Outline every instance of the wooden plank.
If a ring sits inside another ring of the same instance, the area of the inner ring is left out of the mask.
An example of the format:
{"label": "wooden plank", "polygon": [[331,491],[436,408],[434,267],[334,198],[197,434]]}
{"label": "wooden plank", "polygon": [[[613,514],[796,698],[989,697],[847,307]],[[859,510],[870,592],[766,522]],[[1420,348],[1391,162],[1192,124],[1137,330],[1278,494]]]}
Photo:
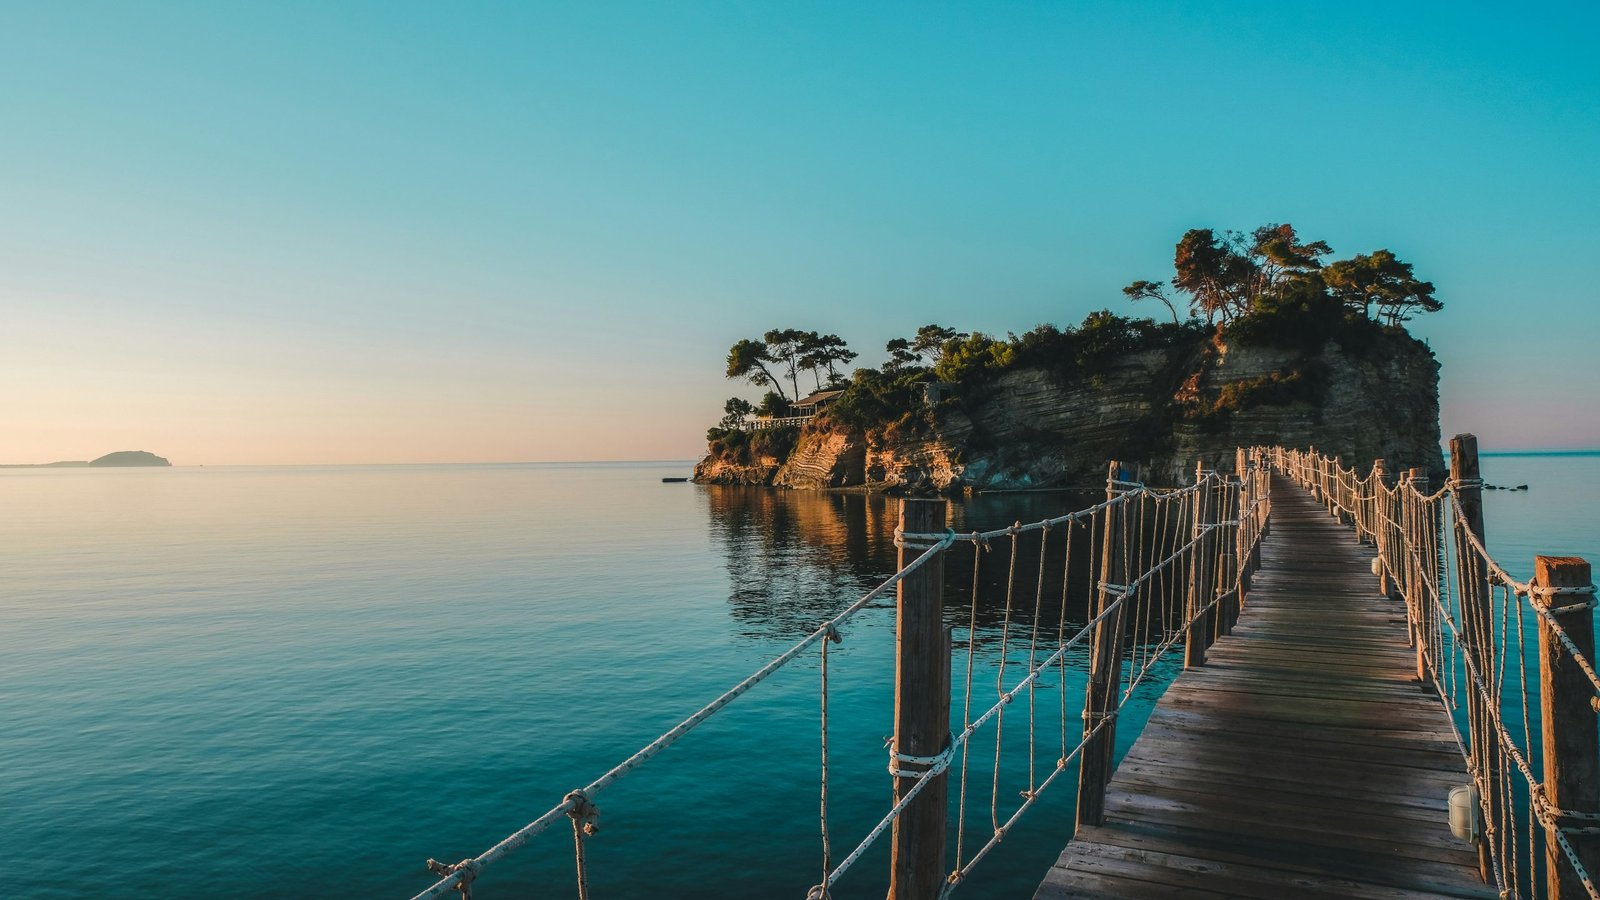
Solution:
{"label": "wooden plank", "polygon": [[1448,718],[1434,693],[1415,680],[1414,650],[1406,645],[1405,607],[1383,596],[1369,569],[1371,554],[1302,490],[1275,475],[1271,526],[1239,625],[1209,648],[1204,665],[1187,669],[1165,693],[1108,785],[1104,825],[1080,828],[1038,890],[1037,898],[1335,898],[1495,897],[1477,876],[1475,851],[1449,833],[1445,801],[1450,787],[1466,782],[1465,767]]}

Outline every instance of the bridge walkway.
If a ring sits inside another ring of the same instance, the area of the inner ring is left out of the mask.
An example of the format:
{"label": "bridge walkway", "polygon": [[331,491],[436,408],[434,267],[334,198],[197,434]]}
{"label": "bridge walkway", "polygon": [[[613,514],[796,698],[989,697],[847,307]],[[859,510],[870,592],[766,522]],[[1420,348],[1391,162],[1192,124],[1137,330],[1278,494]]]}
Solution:
{"label": "bridge walkway", "polygon": [[1416,678],[1415,650],[1407,646],[1404,605],[1381,596],[1369,566],[1373,555],[1304,491],[1286,478],[1274,475],[1271,527],[1243,614],[1233,632],[1212,646],[1205,666],[1184,672],[1161,698],[1143,731],[1118,766],[1108,790],[1106,823],[1080,829],[1039,888],[1035,899],[1095,898],[1495,898],[1497,893],[1478,878],[1476,852],[1449,832],[1446,805],[1449,788],[1469,781],[1443,706]]}

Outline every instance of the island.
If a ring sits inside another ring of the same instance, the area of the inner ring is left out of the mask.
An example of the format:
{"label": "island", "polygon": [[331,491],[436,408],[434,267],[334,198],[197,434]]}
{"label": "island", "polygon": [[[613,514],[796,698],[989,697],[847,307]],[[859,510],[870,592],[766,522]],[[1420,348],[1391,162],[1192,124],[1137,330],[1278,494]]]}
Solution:
{"label": "island", "polygon": [[118,451],[110,453],[88,462],[89,467],[167,467],[172,465],[167,459],[145,451]]}
{"label": "island", "polygon": [[1328,243],[1303,239],[1290,224],[1269,224],[1248,232],[1190,229],[1177,244],[1171,281],[1137,280],[1121,290],[1126,300],[1159,303],[1167,321],[1094,311],[1077,327],[1047,324],[1001,337],[931,324],[887,343],[885,363],[846,374],[856,354],[836,335],[780,328],[732,345],[725,375],[767,390],[761,401],[729,398],[693,476],[697,483],[888,491],[913,494],[1082,487],[1102,483],[1107,459],[1140,463],[1153,484],[1185,484],[1199,460],[1225,468],[1236,447],[1276,444],[1311,448],[1349,460],[1385,459],[1393,471],[1421,467],[1435,483],[1445,477],[1439,439],[1438,363],[1428,345],[1405,330],[1406,320],[1442,309],[1432,286],[1386,248],[1326,262]]}
{"label": "island", "polygon": [[170,460],[145,451],[116,451],[89,461],[75,460],[28,464],[0,464],[0,468],[71,468],[94,467],[171,467]]}

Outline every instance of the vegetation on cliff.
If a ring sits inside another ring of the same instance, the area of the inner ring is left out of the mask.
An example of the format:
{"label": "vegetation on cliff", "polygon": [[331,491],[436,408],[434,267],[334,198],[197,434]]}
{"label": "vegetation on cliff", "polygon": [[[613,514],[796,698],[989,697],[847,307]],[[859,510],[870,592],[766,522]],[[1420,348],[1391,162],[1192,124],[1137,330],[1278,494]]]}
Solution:
{"label": "vegetation on cliff", "polygon": [[[1108,310],[1092,313],[1074,328],[1044,323],[1026,332],[999,337],[932,324],[886,344],[887,362],[842,378],[839,368],[857,357],[838,336],[783,328],[735,344],[728,355],[727,376],[770,389],[760,403],[730,398],[722,421],[708,432],[710,457],[736,465],[782,464],[807,431],[850,432],[870,448],[928,439],[934,435],[942,411],[953,406],[974,413],[1009,373],[1038,369],[1063,388],[1095,390],[1134,354],[1157,352],[1145,405],[1152,414],[1131,429],[1126,453],[1155,453],[1173,427],[1186,423],[1211,434],[1225,430],[1237,413],[1299,402],[1320,406],[1330,381],[1320,352],[1330,345],[1355,358],[1428,351],[1405,331],[1403,323],[1415,315],[1442,309],[1431,283],[1416,278],[1411,267],[1386,249],[1325,263],[1332,250],[1325,241],[1303,241],[1291,225],[1268,224],[1247,233],[1192,229],[1176,244],[1171,281],[1137,280],[1122,290],[1130,302],[1156,301],[1165,307],[1172,321],[1125,317]],[[1209,365],[1230,346],[1292,350],[1282,368],[1237,379],[1209,392],[1200,388]],[[796,414],[802,373],[809,373],[815,387],[841,390],[806,421],[802,426],[752,427],[752,417],[780,418]],[[970,446],[985,444],[982,427],[967,436]]]}

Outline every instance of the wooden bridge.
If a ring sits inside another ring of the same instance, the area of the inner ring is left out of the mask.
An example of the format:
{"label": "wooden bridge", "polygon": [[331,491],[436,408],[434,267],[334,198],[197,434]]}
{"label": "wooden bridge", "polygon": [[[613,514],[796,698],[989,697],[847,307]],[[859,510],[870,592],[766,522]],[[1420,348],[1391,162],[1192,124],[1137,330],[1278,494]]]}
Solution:
{"label": "wooden bridge", "polygon": [[1039,900],[1074,898],[1345,898],[1497,897],[1481,878],[1474,848],[1450,834],[1446,804],[1449,789],[1469,779],[1446,713],[1429,682],[1419,681],[1404,606],[1379,592],[1369,551],[1304,490],[1275,475],[1271,527],[1238,624],[1209,648],[1203,665],[1188,669],[1168,689],[1110,782],[1103,824],[1082,827],[1036,893]]}
{"label": "wooden bridge", "polygon": [[[427,861],[438,880],[414,900],[469,894],[483,869],[559,823],[570,822],[579,900],[589,896],[585,846],[597,835],[598,796],[785,666],[810,658],[820,674],[819,881],[797,882],[796,897],[827,900],[881,837],[890,842],[887,884],[890,900],[941,900],[956,892],[1052,786],[1076,780],[1075,834],[1036,892],[1036,898],[1532,898],[1600,900],[1591,872],[1600,872],[1600,678],[1594,665],[1595,588],[1584,560],[1536,556],[1532,580],[1519,582],[1486,550],[1476,440],[1466,434],[1452,440],[1450,480],[1433,492],[1422,469],[1390,474],[1382,459],[1359,471],[1315,451],[1241,447],[1230,467],[1198,465],[1192,483],[1168,488],[1142,484],[1131,467],[1109,464],[1104,502],[1037,522],[966,534],[947,528],[944,500],[902,500],[896,572],[693,714],[489,849],[453,864]],[[895,599],[895,703],[888,766],[892,800],[876,822],[832,853],[841,830],[830,820],[829,646],[846,638],[840,626],[892,593]],[[1118,723],[1136,692],[1164,677],[1163,658],[1180,653],[1184,663],[1124,759],[1115,759]],[[979,645],[999,673],[974,680]]]}

